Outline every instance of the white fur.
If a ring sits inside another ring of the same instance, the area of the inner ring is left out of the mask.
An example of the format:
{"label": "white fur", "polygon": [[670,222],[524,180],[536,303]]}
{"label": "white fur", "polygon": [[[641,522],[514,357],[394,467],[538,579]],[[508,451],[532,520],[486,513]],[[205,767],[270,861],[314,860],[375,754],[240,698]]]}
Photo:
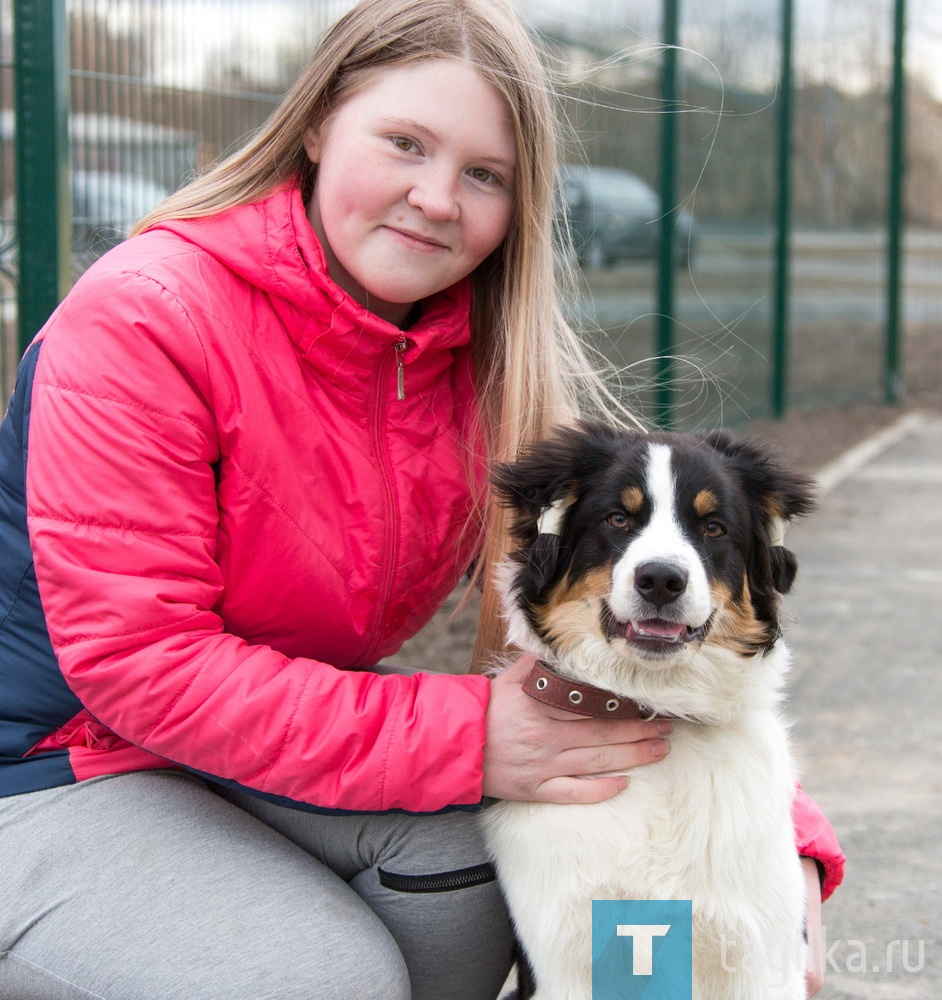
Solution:
{"label": "white fur", "polygon": [[[805,996],[801,941],[804,900],[803,879],[789,812],[796,783],[779,703],[789,655],[780,641],[768,654],[745,657],[710,643],[653,661],[634,655],[624,641],[586,633],[577,650],[560,661],[533,635],[519,610],[507,607],[510,641],[553,663],[561,673],[632,698],[659,712],[688,717],[675,721],[669,755],[660,762],[631,770],[629,788],[611,800],[593,805],[557,805],[504,801],[485,810],[485,828],[517,930],[535,971],[538,1000],[591,1000],[591,900],[596,899],[689,899],[693,901],[694,1000],[798,1000]],[[684,609],[694,627],[715,612],[707,574],[679,527],[668,498],[672,492],[667,447],[655,447],[649,469],[649,484],[658,501],[650,524],[614,568],[611,594],[603,595],[619,613],[631,602],[631,567],[650,557],[677,560],[691,575]],[[506,594],[515,569],[508,564],[501,573]]]}
{"label": "white fur", "polygon": [[548,507],[544,509],[539,518],[537,527],[538,533],[543,534],[560,535],[562,522],[564,518],[568,503],[565,498],[557,501]]}

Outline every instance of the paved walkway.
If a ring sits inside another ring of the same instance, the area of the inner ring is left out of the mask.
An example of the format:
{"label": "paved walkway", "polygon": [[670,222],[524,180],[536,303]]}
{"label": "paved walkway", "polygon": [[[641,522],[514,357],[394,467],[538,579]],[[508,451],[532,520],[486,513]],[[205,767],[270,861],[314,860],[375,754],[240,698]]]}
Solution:
{"label": "paved walkway", "polygon": [[822,999],[942,1000],[942,417],[917,414],[906,418],[822,471],[822,509],[789,532],[789,543],[799,558],[799,580],[785,604],[792,621],[787,635],[795,660],[790,687],[795,742],[806,787],[820,802],[837,829],[849,861],[845,884],[824,909],[829,961]]}

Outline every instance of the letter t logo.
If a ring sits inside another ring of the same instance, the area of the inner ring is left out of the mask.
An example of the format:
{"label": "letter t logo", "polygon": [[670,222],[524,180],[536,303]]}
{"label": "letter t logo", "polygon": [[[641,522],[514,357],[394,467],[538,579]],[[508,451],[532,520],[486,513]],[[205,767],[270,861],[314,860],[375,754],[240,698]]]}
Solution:
{"label": "letter t logo", "polygon": [[[692,904],[690,900],[592,900],[592,999],[598,1000],[693,1000],[692,979]],[[630,945],[624,938],[632,938]]]}
{"label": "letter t logo", "polygon": [[653,938],[665,936],[670,929],[670,925],[635,925],[617,924],[617,936],[624,936],[631,937],[633,941],[632,968],[633,975],[642,975],[649,976],[653,974]]}

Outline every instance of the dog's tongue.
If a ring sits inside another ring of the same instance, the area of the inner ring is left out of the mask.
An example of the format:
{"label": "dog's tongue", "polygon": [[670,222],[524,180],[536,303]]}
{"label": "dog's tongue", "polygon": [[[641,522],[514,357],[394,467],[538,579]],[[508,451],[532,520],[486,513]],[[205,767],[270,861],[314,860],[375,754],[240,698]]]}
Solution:
{"label": "dog's tongue", "polygon": [[684,624],[655,619],[633,623],[629,622],[626,629],[626,637],[631,638],[632,634],[642,637],[647,636],[676,641],[686,633],[687,629]]}

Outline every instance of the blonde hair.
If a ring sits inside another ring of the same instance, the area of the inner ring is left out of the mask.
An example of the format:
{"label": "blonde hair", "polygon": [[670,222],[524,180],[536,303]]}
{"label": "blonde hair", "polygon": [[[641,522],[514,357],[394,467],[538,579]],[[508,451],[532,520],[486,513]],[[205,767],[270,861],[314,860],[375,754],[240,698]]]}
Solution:
{"label": "blonde hair", "polygon": [[[521,447],[545,435],[553,424],[573,421],[588,403],[598,410],[613,400],[588,361],[584,348],[562,316],[554,251],[553,216],[558,131],[553,93],[536,43],[506,0],[362,0],[327,32],[310,63],[267,122],[245,147],[169,198],[135,227],[137,233],[162,220],[205,216],[264,197],[277,185],[297,175],[306,198],[313,188],[314,172],[303,145],[306,132],[321,129],[347,96],[370,81],[381,68],[432,58],[459,58],[472,64],[504,99],[513,123],[518,157],[513,224],[502,245],[472,276],[474,288],[471,329],[484,448],[488,462],[512,459]],[[502,646],[498,601],[490,570],[503,555],[507,540],[505,512],[491,500],[482,498],[485,547],[476,574],[484,582],[476,664]]]}

